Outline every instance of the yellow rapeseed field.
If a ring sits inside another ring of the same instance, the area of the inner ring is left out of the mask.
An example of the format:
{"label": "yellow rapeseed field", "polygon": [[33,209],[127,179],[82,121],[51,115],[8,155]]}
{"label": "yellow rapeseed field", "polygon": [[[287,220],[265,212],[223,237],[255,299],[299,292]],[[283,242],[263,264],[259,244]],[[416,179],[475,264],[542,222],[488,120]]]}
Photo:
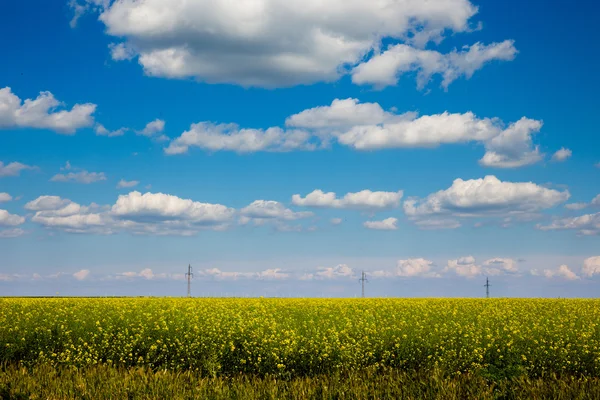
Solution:
{"label": "yellow rapeseed field", "polygon": [[147,298],[50,298],[40,299],[0,298],[0,362],[7,364],[69,366],[83,367],[99,364],[122,367],[139,366],[155,369],[190,370],[211,376],[245,373],[289,377],[359,370],[369,368],[414,370],[435,369],[457,374],[482,370],[517,370],[531,376],[542,376],[549,373],[600,376],[600,300],[520,299],[215,299]]}

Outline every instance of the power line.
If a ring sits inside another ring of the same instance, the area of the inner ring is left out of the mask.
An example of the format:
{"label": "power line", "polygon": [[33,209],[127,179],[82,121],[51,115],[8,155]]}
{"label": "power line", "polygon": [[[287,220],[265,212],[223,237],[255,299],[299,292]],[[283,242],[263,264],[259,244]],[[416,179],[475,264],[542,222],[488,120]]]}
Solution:
{"label": "power line", "polygon": [[185,275],[187,278],[187,297],[191,297],[191,279],[193,276],[192,269],[191,265],[188,265],[188,271]]}
{"label": "power line", "polygon": [[486,298],[489,298],[489,288],[491,285],[489,284],[489,280],[487,276],[486,279],[486,284],[483,286],[486,287]]}
{"label": "power line", "polygon": [[366,278],[366,274],[363,270],[361,276],[360,280],[359,278],[359,282],[361,282],[362,286],[362,296],[364,299],[365,295],[365,282],[368,282],[368,279]]}

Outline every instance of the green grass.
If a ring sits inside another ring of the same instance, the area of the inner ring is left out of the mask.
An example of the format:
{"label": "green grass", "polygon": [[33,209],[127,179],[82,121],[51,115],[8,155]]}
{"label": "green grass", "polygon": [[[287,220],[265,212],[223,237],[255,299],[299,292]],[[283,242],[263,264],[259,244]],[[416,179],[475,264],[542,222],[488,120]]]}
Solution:
{"label": "green grass", "polygon": [[466,375],[446,377],[442,374],[398,371],[376,372],[363,371],[342,375],[333,375],[288,379],[272,377],[241,376],[225,378],[207,378],[191,372],[154,371],[138,368],[121,369],[105,366],[90,367],[82,369],[39,366],[32,369],[12,367],[5,368],[0,374],[0,399],[79,399],[83,400],[120,399],[274,399],[445,399],[449,400],[482,399],[550,399],[559,400],[600,399],[600,380],[596,378],[561,378],[551,377],[532,379],[524,376],[493,382],[476,375]]}

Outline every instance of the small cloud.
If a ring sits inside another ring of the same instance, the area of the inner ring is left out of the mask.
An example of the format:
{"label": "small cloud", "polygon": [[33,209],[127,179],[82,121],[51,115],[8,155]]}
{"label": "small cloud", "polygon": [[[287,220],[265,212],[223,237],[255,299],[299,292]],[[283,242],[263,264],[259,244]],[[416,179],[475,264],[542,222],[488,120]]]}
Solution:
{"label": "small cloud", "polygon": [[157,139],[162,140],[164,136],[168,141],[168,138],[162,134],[164,131],[165,125],[165,121],[160,119],[155,120],[150,122],[141,130],[136,131],[137,134],[148,137],[153,137]]}
{"label": "small cloud", "polygon": [[572,156],[572,151],[563,147],[563,148],[554,153],[551,160],[557,162],[562,162],[566,160]]}
{"label": "small cloud", "polygon": [[106,176],[103,172],[99,173],[93,172],[89,172],[84,170],[76,173],[72,172],[65,174],[57,174],[52,177],[49,181],[56,182],[73,182],[87,184],[107,180]]}
{"label": "small cloud", "polygon": [[398,229],[397,224],[397,218],[390,217],[381,221],[367,221],[363,223],[363,226],[369,229],[378,230],[396,230]]}
{"label": "small cloud", "polygon": [[332,225],[338,225],[342,223],[343,222],[342,218],[332,218],[330,221]]}
{"label": "small cloud", "polygon": [[581,202],[579,203],[573,203],[567,204],[564,206],[566,209],[573,210],[580,210],[585,208],[589,205],[586,203]]}
{"label": "small cloud", "polygon": [[21,171],[26,170],[34,170],[38,167],[26,165],[18,162],[12,162],[6,165],[0,160],[0,177],[6,177],[19,176]]}
{"label": "small cloud", "polygon": [[12,196],[8,193],[4,192],[0,192],[0,203],[5,202],[7,202],[13,200]]}
{"label": "small cloud", "polygon": [[114,137],[122,136],[130,129],[123,127],[113,131],[111,131],[107,129],[103,126],[104,125],[97,123],[94,129],[97,136],[101,136]]}
{"label": "small cloud", "polygon": [[84,280],[90,275],[90,271],[86,269],[83,269],[73,274],[73,277],[78,280],[80,281]]}
{"label": "small cloud", "polygon": [[129,188],[137,186],[139,183],[139,181],[134,180],[130,181],[126,181],[123,179],[121,179],[118,183],[116,187],[117,189],[124,188]]}

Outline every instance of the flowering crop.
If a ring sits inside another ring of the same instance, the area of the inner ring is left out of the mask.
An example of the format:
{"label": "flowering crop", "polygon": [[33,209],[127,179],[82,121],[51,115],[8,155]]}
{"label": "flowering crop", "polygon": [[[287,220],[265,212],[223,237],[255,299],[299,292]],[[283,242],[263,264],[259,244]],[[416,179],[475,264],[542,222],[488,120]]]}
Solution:
{"label": "flowering crop", "polygon": [[83,367],[98,364],[127,367],[140,366],[156,369],[190,370],[211,376],[245,373],[289,377],[377,368],[389,368],[409,370],[438,369],[455,374],[483,370],[515,368],[531,376],[537,376],[549,373],[600,376],[600,300],[506,299],[240,299],[122,298],[105,299],[77,298],[20,299],[0,298],[0,363],[28,365],[45,364]]}

